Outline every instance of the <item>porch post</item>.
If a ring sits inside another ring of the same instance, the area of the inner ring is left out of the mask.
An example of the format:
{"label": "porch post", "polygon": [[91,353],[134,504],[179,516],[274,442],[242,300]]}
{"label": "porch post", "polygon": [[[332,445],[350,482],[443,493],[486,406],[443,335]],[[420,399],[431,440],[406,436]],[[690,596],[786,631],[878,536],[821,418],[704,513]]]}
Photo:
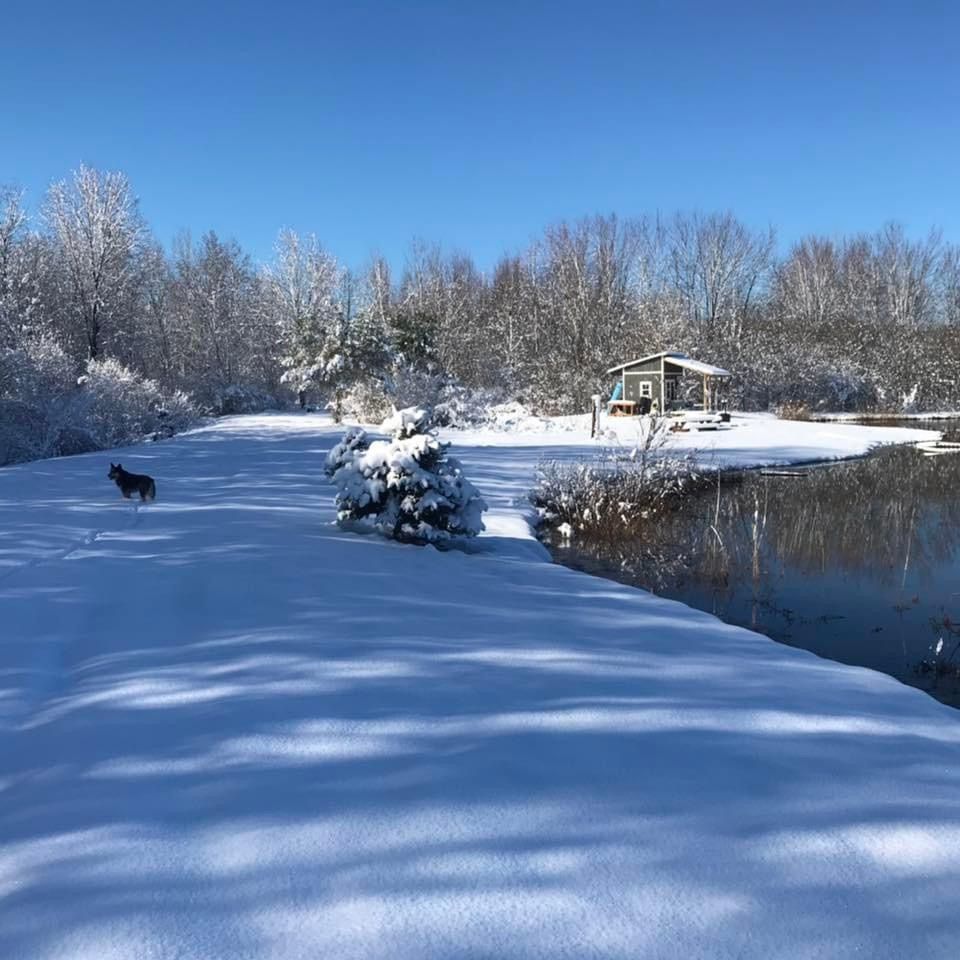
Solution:
{"label": "porch post", "polygon": [[703,376],[703,406],[704,412],[709,412],[709,375],[705,374]]}

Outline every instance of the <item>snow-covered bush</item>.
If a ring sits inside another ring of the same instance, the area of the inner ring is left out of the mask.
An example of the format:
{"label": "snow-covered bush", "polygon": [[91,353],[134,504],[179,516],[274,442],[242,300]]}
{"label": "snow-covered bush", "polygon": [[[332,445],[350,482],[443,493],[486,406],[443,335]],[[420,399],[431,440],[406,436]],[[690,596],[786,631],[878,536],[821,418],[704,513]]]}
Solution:
{"label": "snow-covered bush", "polygon": [[376,424],[381,422],[391,413],[393,406],[382,384],[373,378],[364,378],[355,382],[345,391],[341,400],[341,411],[344,417],[350,419],[369,424]]}
{"label": "snow-covered bush", "polygon": [[774,411],[779,419],[801,421],[806,421],[810,420],[810,411],[805,403],[796,401],[788,401],[776,407]]}
{"label": "snow-covered bush", "polygon": [[139,440],[149,435],[171,435],[194,423],[198,414],[188,395],[178,392],[167,396],[156,383],[132,372],[115,359],[88,362],[85,374],[77,379],[74,363],[56,343],[43,339],[26,342],[22,347],[0,351],[0,464],[93,451]]}
{"label": "snow-covered bush", "polygon": [[238,384],[231,384],[224,387],[217,388],[214,392],[212,400],[212,412],[219,416],[257,413],[272,409],[276,409],[278,405],[277,399],[267,392],[250,386]]}
{"label": "snow-covered bush", "polygon": [[399,357],[384,378],[385,391],[395,409],[420,408],[428,411],[433,409],[440,400],[442,389],[450,383],[451,378],[434,368],[432,364],[410,363]]}
{"label": "snow-covered bush", "polygon": [[364,378],[351,385],[341,398],[341,411],[346,418],[365,423],[380,423],[395,410],[415,406],[427,411],[430,426],[464,429],[486,426],[500,426],[498,418],[505,411],[523,420],[530,417],[529,411],[514,402],[503,404],[504,394],[501,389],[468,388],[433,374],[406,367],[397,380],[392,375],[383,380]]}
{"label": "snow-covered bush", "polygon": [[88,360],[85,375],[79,378],[81,405],[78,425],[85,429],[98,448],[109,448],[142,437],[158,427],[157,411],[162,407],[162,394],[156,382],[144,379],[121,364],[118,360],[110,358],[105,360]]}
{"label": "snow-covered bush", "polygon": [[549,422],[535,416],[525,404],[517,399],[496,404],[488,408],[484,425],[499,430],[510,431],[521,429],[526,425],[533,423],[539,428],[548,428]]}
{"label": "snow-covered bush", "polygon": [[156,410],[156,415],[160,423],[159,428],[161,432],[172,435],[188,428],[197,421],[199,414],[198,408],[189,395],[182,391],[175,391],[163,396],[161,406]]}
{"label": "snow-covered bush", "polygon": [[635,423],[636,431],[629,443],[624,443],[619,434],[612,430],[614,444],[608,456],[619,460],[625,458],[645,469],[655,458],[662,459],[663,455],[662,450],[669,443],[671,430],[675,424],[669,417],[650,415],[636,417]]}
{"label": "snow-covered bush", "polygon": [[872,379],[849,361],[830,364],[824,364],[813,378],[813,395],[818,409],[830,411],[845,411],[868,410],[877,404],[877,391]]}
{"label": "snow-covered bush", "polygon": [[359,525],[403,542],[420,543],[445,541],[457,537],[476,536],[483,528],[482,513],[487,509],[477,490],[464,475],[459,462],[447,454],[448,446],[426,431],[427,413],[419,407],[399,411],[382,426],[393,435],[391,439],[369,442],[362,432],[350,431],[328,456],[326,468],[338,490],[336,499],[339,523]]}
{"label": "snow-covered bush", "polygon": [[179,392],[166,396],[156,382],[143,377],[112,359],[88,361],[85,375],[78,379],[80,389],[77,418],[74,425],[89,436],[96,448],[102,449],[136,441],[150,435],[170,435],[185,428],[197,419],[198,413],[187,394]]}
{"label": "snow-covered bush", "polygon": [[76,453],[95,448],[92,441],[74,435],[69,426],[76,414],[76,374],[74,364],[59,345],[49,339],[26,340],[20,347],[0,350],[0,465],[31,460],[66,453]]}
{"label": "snow-covered bush", "polygon": [[492,412],[505,400],[503,389],[468,388],[456,383],[448,383],[440,389],[437,399],[433,407],[431,418],[433,425],[458,429],[466,429],[492,424]]}
{"label": "snow-covered bush", "polygon": [[541,464],[537,472],[537,483],[530,499],[544,522],[555,527],[569,525],[568,529],[586,531],[592,536],[621,537],[625,534],[642,532],[642,524],[677,502],[688,493],[701,488],[710,481],[698,471],[693,457],[649,456],[633,459],[607,456],[590,463],[549,461]]}

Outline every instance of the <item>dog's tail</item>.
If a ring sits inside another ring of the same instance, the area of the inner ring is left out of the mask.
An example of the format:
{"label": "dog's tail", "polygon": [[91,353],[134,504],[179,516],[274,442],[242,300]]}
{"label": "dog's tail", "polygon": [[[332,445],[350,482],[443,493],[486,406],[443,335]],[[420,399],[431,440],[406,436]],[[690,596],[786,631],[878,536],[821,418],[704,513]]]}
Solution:
{"label": "dog's tail", "polygon": [[156,496],[156,487],[155,482],[151,479],[148,486],[144,496],[144,500],[151,501],[155,500]]}

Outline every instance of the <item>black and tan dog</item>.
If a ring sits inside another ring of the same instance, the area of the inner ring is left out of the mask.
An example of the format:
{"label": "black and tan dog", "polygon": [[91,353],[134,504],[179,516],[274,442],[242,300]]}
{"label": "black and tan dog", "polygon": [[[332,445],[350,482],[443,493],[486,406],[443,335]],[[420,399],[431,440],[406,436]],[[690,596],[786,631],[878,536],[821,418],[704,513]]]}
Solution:
{"label": "black and tan dog", "polygon": [[134,492],[138,492],[142,501],[151,501],[155,499],[156,489],[154,480],[150,476],[131,473],[123,469],[121,463],[111,464],[108,478],[114,480],[124,497],[129,499]]}

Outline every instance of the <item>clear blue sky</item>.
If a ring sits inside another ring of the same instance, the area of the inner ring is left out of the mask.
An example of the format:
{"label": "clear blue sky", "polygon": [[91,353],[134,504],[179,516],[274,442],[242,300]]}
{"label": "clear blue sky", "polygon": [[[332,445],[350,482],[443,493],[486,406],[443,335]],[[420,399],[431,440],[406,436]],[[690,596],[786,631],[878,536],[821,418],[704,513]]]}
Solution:
{"label": "clear blue sky", "polygon": [[765,2],[410,2],[114,2],[72,3],[4,0],[0,26],[0,183],[17,183],[36,206],[47,184],[82,163],[127,172],[158,238],[167,243],[180,228],[235,237],[257,258],[267,258],[280,226],[316,232],[332,251],[355,267],[378,249],[399,266],[412,236],[471,252],[486,269],[502,251],[520,249],[548,223],[592,213],[730,209],[753,225],[776,224],[784,244],[806,232],[868,231],[897,218],[915,235],[937,224],[952,241],[960,241],[960,3],[948,0]]}

